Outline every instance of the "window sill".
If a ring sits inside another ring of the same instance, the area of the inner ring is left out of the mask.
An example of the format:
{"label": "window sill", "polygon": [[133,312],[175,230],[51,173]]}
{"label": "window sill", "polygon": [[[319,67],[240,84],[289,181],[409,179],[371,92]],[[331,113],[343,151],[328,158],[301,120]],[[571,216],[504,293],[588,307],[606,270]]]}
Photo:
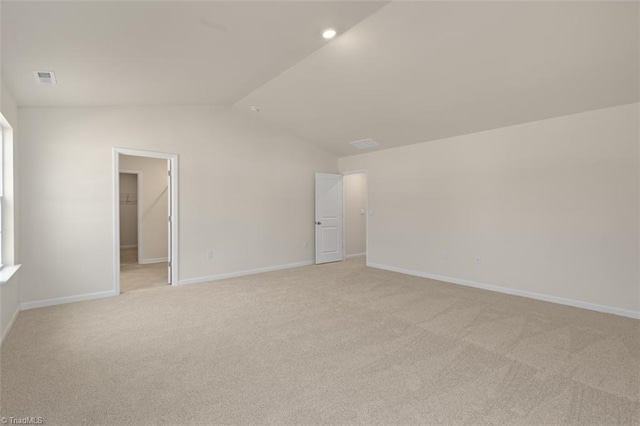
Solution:
{"label": "window sill", "polygon": [[10,281],[10,280],[15,274],[21,266],[20,264],[16,265],[9,265],[3,266],[0,270],[0,286]]}

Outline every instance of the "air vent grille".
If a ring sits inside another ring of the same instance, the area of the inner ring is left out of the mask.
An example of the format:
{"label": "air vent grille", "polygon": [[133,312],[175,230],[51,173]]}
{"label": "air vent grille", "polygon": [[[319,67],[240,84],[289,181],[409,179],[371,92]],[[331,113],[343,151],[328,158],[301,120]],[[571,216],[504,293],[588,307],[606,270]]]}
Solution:
{"label": "air vent grille", "polygon": [[56,84],[56,78],[54,72],[50,71],[35,71],[34,74],[36,79],[38,83],[43,84]]}
{"label": "air vent grille", "polygon": [[364,149],[368,149],[379,146],[379,143],[378,143],[372,139],[364,139],[366,140],[361,140],[348,143],[356,148],[362,150]]}

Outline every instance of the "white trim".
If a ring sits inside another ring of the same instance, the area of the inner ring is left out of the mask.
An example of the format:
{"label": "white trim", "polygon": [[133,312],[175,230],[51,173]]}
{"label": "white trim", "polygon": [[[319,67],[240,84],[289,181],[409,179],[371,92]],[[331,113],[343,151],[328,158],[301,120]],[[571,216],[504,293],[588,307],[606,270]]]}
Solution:
{"label": "white trim", "polygon": [[310,260],[301,262],[289,264],[278,265],[267,267],[241,271],[229,273],[225,273],[216,275],[186,279],[180,281],[180,285],[185,285],[203,283],[220,280],[237,277],[261,273],[281,270],[313,265],[315,262]]}
{"label": "white trim", "polygon": [[[171,180],[171,189],[172,197],[171,214],[173,226],[171,228],[171,256],[172,261],[171,270],[171,286],[177,286],[179,282],[179,247],[178,243],[179,239],[178,231],[179,225],[179,158],[177,154],[165,153],[114,147],[112,152],[113,170],[113,252],[114,259],[113,266],[113,275],[114,279],[113,292],[116,295],[120,294],[120,255],[119,220],[119,154],[146,157],[164,159],[170,161],[172,173]],[[142,199],[139,193],[139,199]]]}
{"label": "white trim", "polygon": [[13,128],[6,118],[1,112],[0,114],[0,127],[2,127],[4,131],[11,130],[12,132]]}
{"label": "white trim", "polygon": [[113,271],[114,283],[113,294],[120,294],[120,237],[119,233],[120,227],[120,215],[119,208],[120,204],[119,165],[119,152],[115,149],[112,150],[112,160],[114,169],[113,184],[113,234],[114,256],[113,260],[114,264]]}
{"label": "white trim", "polygon": [[123,245],[125,246],[120,246],[120,249],[129,249],[136,248],[139,246],[137,245]]}
{"label": "white trim", "polygon": [[168,261],[168,257],[164,257],[162,258],[157,258],[141,259],[137,262],[140,264],[150,264],[166,262]]}
{"label": "white trim", "polygon": [[366,257],[366,253],[356,253],[358,254],[354,254],[348,255],[347,254],[346,259],[357,258],[362,257]]}
{"label": "white trim", "polygon": [[9,282],[10,280],[17,272],[22,265],[18,264],[19,265],[7,265],[3,266],[0,270],[0,286]]}
{"label": "white trim", "polygon": [[570,299],[510,288],[456,278],[426,273],[374,263],[367,262],[367,266],[369,267],[391,271],[424,278],[466,286],[501,293],[534,299],[579,308],[605,313],[617,315],[636,319],[640,319],[640,311],[634,311]]}
{"label": "white trim", "polygon": [[108,291],[84,294],[72,296],[28,302],[24,302],[20,305],[22,310],[27,310],[44,307],[89,300],[102,298],[109,297],[117,295],[112,289]]}
{"label": "white trim", "polygon": [[22,305],[18,304],[15,311],[12,316],[6,329],[4,330],[0,339],[0,347],[2,346],[9,334],[18,316],[21,311],[21,306]]}
{"label": "white trim", "polygon": [[164,159],[170,159],[175,156],[176,158],[178,154],[172,154],[160,152],[142,150],[114,147],[115,150],[120,154],[132,156],[137,156],[153,158]]}

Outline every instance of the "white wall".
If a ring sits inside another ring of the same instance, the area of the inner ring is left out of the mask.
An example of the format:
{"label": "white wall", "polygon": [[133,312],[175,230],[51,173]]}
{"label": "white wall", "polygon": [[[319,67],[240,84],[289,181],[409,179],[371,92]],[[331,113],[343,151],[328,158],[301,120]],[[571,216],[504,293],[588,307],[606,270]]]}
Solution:
{"label": "white wall", "polygon": [[[3,87],[0,96],[0,112],[12,128],[6,135],[3,145],[3,173],[4,185],[2,228],[3,234],[3,242],[2,246],[5,265],[12,265],[18,262],[17,232],[18,220],[18,204],[16,196],[17,181],[14,177],[14,161],[17,156],[19,132],[18,127],[18,109],[17,104],[7,88]],[[5,338],[20,308],[20,290],[19,275],[14,275],[9,281],[0,284],[0,340]],[[0,80],[0,88],[5,84]]]}
{"label": "white wall", "polygon": [[168,235],[167,220],[169,212],[168,205],[168,189],[167,160],[132,156],[120,155],[120,170],[141,170],[142,188],[142,237],[139,262],[144,263],[150,261],[166,260],[168,256]]}
{"label": "white wall", "polygon": [[[376,212],[369,220],[368,262],[377,266],[399,268],[424,275],[435,275],[610,307],[633,313],[640,311],[639,264],[639,203],[638,104],[632,104],[376,152],[340,159],[340,171],[367,169],[368,173],[369,208]],[[475,263],[475,255],[481,256],[481,263]]]}
{"label": "white wall", "polygon": [[119,181],[120,199],[119,213],[120,217],[119,226],[120,224],[120,248],[138,247],[138,175],[131,173],[120,173]]}
{"label": "white wall", "polygon": [[362,212],[366,212],[366,173],[354,173],[345,175],[343,179],[344,188],[345,210],[345,236],[346,256],[352,256],[366,253],[366,215]]}
{"label": "white wall", "polygon": [[[180,215],[179,220],[180,280],[189,279],[313,260],[313,250],[301,248],[305,241],[312,247],[314,227],[314,171],[338,171],[336,158],[292,136],[281,133],[225,107],[132,107],[88,108],[20,108],[21,138],[20,174],[23,207],[21,240],[24,266],[22,270],[23,302],[38,301],[113,290],[113,242],[112,147],[120,147],[179,154]],[[207,249],[213,252],[213,260],[206,259]]]}

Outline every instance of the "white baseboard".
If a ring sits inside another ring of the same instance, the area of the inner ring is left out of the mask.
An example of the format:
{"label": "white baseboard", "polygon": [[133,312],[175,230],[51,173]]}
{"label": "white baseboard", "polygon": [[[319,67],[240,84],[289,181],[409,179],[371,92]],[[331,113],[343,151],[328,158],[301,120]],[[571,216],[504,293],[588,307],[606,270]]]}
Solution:
{"label": "white baseboard", "polygon": [[15,311],[12,316],[7,327],[2,333],[2,335],[0,339],[0,348],[9,334],[21,310],[21,306],[18,304]]}
{"label": "white baseboard", "polygon": [[157,258],[141,259],[137,262],[140,264],[150,264],[166,262],[168,261],[168,258],[166,257],[162,257],[164,258]]}
{"label": "white baseboard", "polygon": [[493,285],[450,277],[409,270],[386,265],[368,262],[367,266],[371,267],[435,280],[502,293],[570,306],[600,312],[622,316],[636,319],[640,319],[640,312],[575,300],[532,292]]}
{"label": "white baseboard", "polygon": [[108,291],[84,294],[73,296],[64,297],[34,301],[28,302],[24,302],[20,305],[22,310],[26,310],[56,305],[76,302],[109,297],[116,295],[113,290]]}
{"label": "white baseboard", "polygon": [[359,253],[355,254],[347,255],[346,254],[345,259],[357,258],[362,257],[366,257],[366,253]]}
{"label": "white baseboard", "polygon": [[121,244],[120,249],[129,249],[136,248],[139,246],[135,245],[122,245]]}
{"label": "white baseboard", "polygon": [[215,275],[202,277],[191,278],[179,281],[179,285],[184,285],[202,283],[237,277],[261,273],[307,266],[314,264],[314,261],[305,261],[296,263],[273,266],[255,269]]}

